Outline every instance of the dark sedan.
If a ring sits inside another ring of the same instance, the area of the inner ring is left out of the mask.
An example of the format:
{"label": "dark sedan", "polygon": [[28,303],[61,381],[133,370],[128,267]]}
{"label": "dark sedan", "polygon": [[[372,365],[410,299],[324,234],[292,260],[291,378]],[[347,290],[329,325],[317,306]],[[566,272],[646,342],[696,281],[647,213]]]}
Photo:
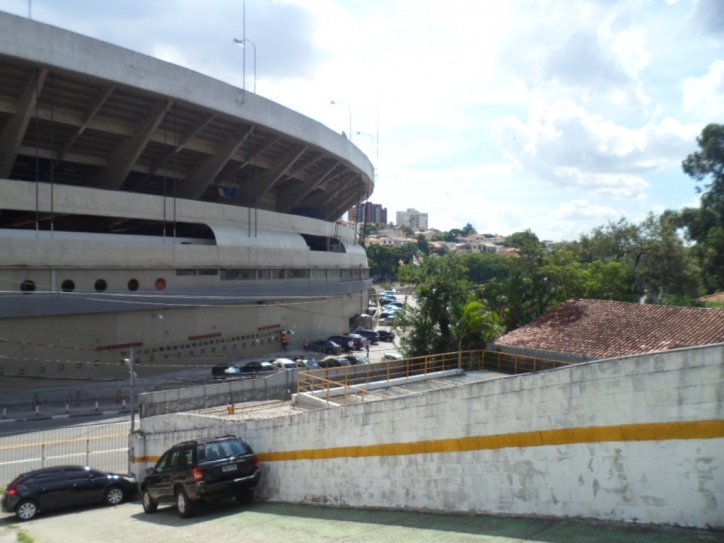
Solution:
{"label": "dark sedan", "polygon": [[390,342],[394,341],[395,337],[396,337],[394,332],[393,331],[383,330],[378,330],[379,338],[382,341],[386,341]]}
{"label": "dark sedan", "polygon": [[327,354],[338,354],[342,351],[342,347],[337,343],[333,341],[327,340],[316,340],[310,343],[310,348],[311,350]]}
{"label": "dark sedan", "polygon": [[379,333],[374,330],[368,330],[362,329],[360,330],[356,330],[354,333],[363,337],[371,344],[374,345],[378,344],[379,340]]}
{"label": "dark sedan", "polygon": [[15,514],[19,520],[25,521],[33,519],[39,512],[51,509],[90,504],[99,504],[116,505],[138,493],[138,481],[132,476],[105,472],[81,466],[60,466],[32,471],[19,475],[8,486],[2,496],[1,505],[2,511]]}

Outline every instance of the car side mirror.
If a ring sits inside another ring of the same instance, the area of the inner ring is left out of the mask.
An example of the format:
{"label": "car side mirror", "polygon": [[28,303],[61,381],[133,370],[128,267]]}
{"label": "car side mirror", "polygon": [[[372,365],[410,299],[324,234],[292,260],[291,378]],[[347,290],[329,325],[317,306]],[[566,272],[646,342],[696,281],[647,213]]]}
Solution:
{"label": "car side mirror", "polygon": [[147,474],[151,474],[154,473],[154,467],[150,467],[145,470],[146,475]]}

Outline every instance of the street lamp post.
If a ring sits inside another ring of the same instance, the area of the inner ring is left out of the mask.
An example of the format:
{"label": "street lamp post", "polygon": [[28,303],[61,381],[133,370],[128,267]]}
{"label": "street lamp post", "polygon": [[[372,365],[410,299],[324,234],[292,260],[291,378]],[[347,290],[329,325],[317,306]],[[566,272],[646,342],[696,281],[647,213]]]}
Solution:
{"label": "street lamp post", "polygon": [[375,154],[375,162],[373,170],[373,176],[376,177],[377,173],[378,152],[377,139],[371,133],[361,131],[357,131],[354,135],[365,135],[369,137],[373,145],[373,149]]}
{"label": "street lamp post", "polygon": [[349,104],[348,103],[339,101],[331,100],[330,104],[333,105],[344,105],[348,108],[349,118],[349,133],[348,137],[351,143],[352,139],[352,117],[351,108]]}
{"label": "street lamp post", "polygon": [[123,360],[129,368],[130,378],[130,400],[129,405],[130,411],[131,433],[133,433],[135,429],[135,356],[132,346],[129,351],[129,357]]}
{"label": "street lamp post", "polygon": [[[255,43],[251,40],[247,38],[239,39],[234,38],[233,43],[245,49],[246,49],[246,44],[247,42],[252,45],[253,49],[254,69],[254,89],[253,91],[256,95],[257,69],[257,58],[256,47]],[[243,73],[242,86],[245,92],[245,66],[246,68],[245,57],[246,54],[244,50],[244,58]]]}

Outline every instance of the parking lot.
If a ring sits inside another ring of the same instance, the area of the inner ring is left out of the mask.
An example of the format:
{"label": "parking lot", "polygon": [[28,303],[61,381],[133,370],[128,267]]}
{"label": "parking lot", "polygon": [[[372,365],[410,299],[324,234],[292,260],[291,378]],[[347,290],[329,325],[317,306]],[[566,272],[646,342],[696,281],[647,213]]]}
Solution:
{"label": "parking lot", "polygon": [[21,530],[36,543],[75,543],[79,542],[112,543],[131,541],[140,543],[169,541],[184,542],[212,541],[218,543],[242,541],[246,543],[333,542],[409,542],[564,543],[710,543],[722,541],[722,534],[693,530],[641,527],[633,525],[593,524],[553,519],[532,519],[477,515],[446,515],[405,511],[360,510],[272,503],[256,503],[247,507],[239,506],[233,501],[203,507],[196,516],[183,521],[173,507],[162,507],[153,515],[144,514],[139,500],[112,507],[98,507],[47,514],[27,523],[18,523],[13,516],[3,514],[0,518],[0,543],[16,543],[18,534]]}

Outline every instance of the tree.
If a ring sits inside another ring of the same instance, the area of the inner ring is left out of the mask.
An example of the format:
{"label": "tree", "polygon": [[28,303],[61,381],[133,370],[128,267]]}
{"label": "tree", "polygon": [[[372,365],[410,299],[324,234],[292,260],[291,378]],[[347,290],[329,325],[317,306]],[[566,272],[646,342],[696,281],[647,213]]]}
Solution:
{"label": "tree", "polygon": [[421,254],[427,256],[431,255],[431,246],[429,242],[425,236],[419,233],[416,238],[417,242],[416,246],[417,254]]}
{"label": "tree", "polygon": [[462,237],[467,237],[474,234],[478,234],[475,228],[469,223],[468,223],[462,228],[461,233]]}
{"label": "tree", "polygon": [[461,256],[462,260],[468,271],[467,276],[472,283],[479,284],[483,284],[488,282],[495,278],[505,278],[510,274],[513,261],[512,257],[496,253],[468,253]]}
{"label": "tree", "polygon": [[696,139],[701,151],[690,154],[682,163],[682,167],[685,173],[700,183],[695,188],[702,196],[702,207],[717,213],[721,219],[724,214],[724,125],[708,124],[703,130],[701,135]]}
{"label": "tree", "polygon": [[697,244],[692,251],[702,272],[702,279],[708,292],[724,289],[724,125],[708,124],[697,139],[700,151],[690,154],[682,163],[683,171],[698,182],[695,190],[701,194],[701,205],[699,209],[688,208],[681,211],[678,216],[678,224],[686,229],[686,237]]}
{"label": "tree", "polygon": [[491,314],[474,296],[475,292],[466,277],[466,269],[458,255],[448,255],[444,257],[426,259],[419,265],[405,265],[400,268],[399,278],[401,282],[412,286],[417,294],[415,307],[407,305],[400,310],[395,318],[395,325],[401,332],[399,336],[402,351],[409,357],[457,351],[461,346],[482,345],[501,331],[499,316]]}
{"label": "tree", "polygon": [[375,244],[367,247],[367,255],[370,268],[370,273],[372,277],[385,278],[389,279],[397,276],[399,266],[400,252],[397,248]]}
{"label": "tree", "polygon": [[[680,299],[697,297],[701,285],[688,252],[677,232],[677,227],[681,221],[679,214],[666,212],[659,216],[649,215],[642,223],[634,224],[622,219],[594,229],[590,235],[582,235],[578,242],[567,244],[566,248],[573,252],[576,259],[586,268],[594,265],[592,272],[605,270],[615,273],[618,286],[607,291],[615,299],[626,301],[637,301],[642,298],[654,303],[664,303],[673,296]],[[625,272],[627,288],[625,293],[618,282],[622,279],[621,270],[606,266],[612,263],[620,263]],[[588,291],[601,291],[597,288],[590,289],[593,276],[588,274]]]}
{"label": "tree", "polygon": [[487,342],[494,340],[505,332],[505,328],[499,314],[487,308],[483,302],[479,300],[472,300],[463,307],[463,311],[458,323],[457,331],[459,350],[481,350],[486,348]]}

